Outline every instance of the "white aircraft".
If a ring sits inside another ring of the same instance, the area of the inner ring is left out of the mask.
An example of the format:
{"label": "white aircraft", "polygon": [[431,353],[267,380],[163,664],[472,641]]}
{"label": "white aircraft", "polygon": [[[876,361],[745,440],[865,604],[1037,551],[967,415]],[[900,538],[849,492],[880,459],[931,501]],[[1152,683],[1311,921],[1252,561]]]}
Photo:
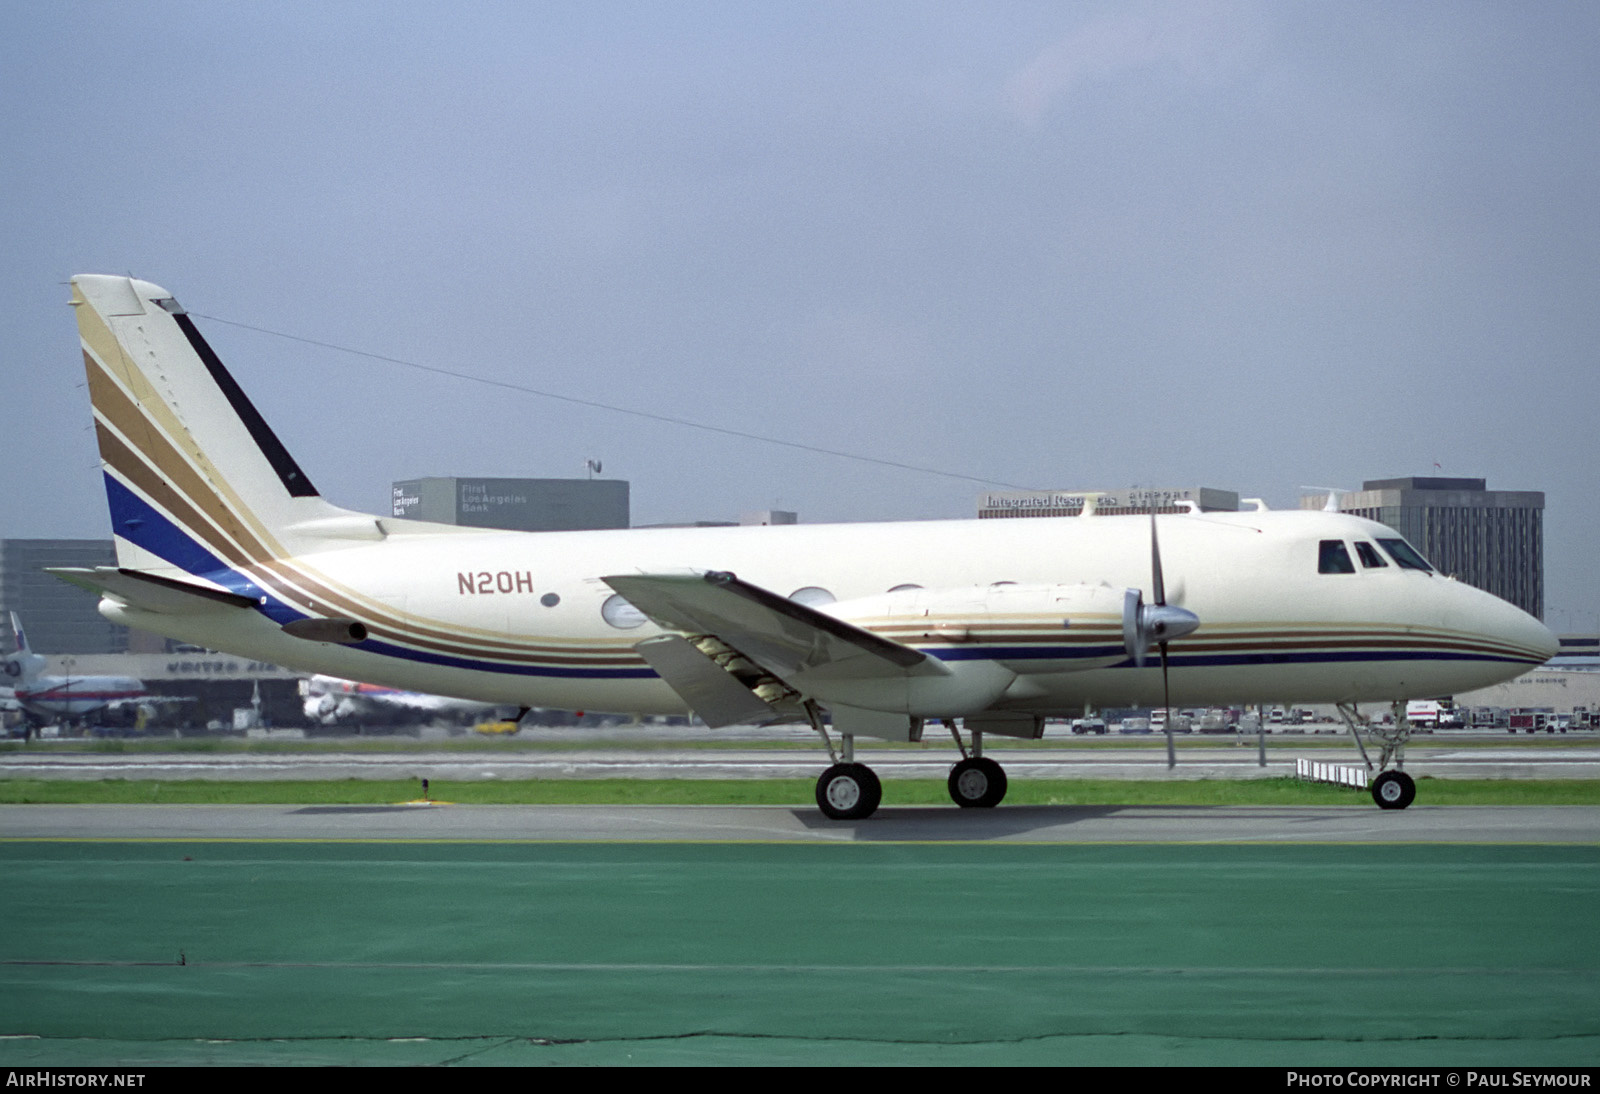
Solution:
{"label": "white aircraft", "polygon": [[[1550,658],[1557,642],[1542,624],[1504,601],[1438,574],[1387,526],[1340,514],[1303,511],[910,523],[511,533],[364,515],[326,503],[167,290],[122,276],[76,277],[74,294],[119,566],[54,572],[102,595],[101,612],[120,623],[285,666],[493,703],[644,714],[698,713],[708,724],[804,718],[819,732],[834,761],[817,781],[817,804],[834,819],[870,816],[882,797],[877,775],[852,758],[856,736],[917,741],[929,720],[943,720],[962,755],[948,782],[961,806],[994,806],[1006,792],[1004,770],[981,752],[984,736],[1039,737],[1046,717],[1079,714],[1088,706],[1196,706],[1254,702],[1386,703],[1477,688],[1508,679]],[[1415,791],[1403,771],[1384,770],[1372,787],[1380,805],[1403,808]],[[843,746],[836,750],[825,726],[825,709]]]}
{"label": "white aircraft", "polygon": [[31,650],[17,613],[11,612],[10,616],[16,648],[13,654],[0,663],[0,676],[11,690],[15,701],[24,712],[42,717],[65,718],[80,718],[104,709],[135,703],[155,701],[139,679],[122,676],[44,675],[47,659]]}
{"label": "white aircraft", "polygon": [[299,683],[305,717],[325,725],[354,721],[371,721],[386,718],[428,718],[473,719],[495,712],[495,705],[342,679],[317,673]]}

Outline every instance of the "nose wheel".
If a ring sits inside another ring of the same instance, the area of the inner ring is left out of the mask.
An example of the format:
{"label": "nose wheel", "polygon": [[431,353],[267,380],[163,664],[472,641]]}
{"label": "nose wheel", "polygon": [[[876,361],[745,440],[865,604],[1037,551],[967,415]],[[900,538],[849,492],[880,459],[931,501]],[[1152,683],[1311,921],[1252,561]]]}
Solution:
{"label": "nose wheel", "polygon": [[986,757],[970,757],[955,764],[950,773],[947,785],[951,799],[959,806],[966,808],[989,808],[998,804],[1005,796],[1008,786],[1007,778],[1002,767],[996,762]]}
{"label": "nose wheel", "polygon": [[1415,781],[1403,771],[1389,770],[1380,774],[1372,783],[1371,792],[1375,802],[1381,809],[1392,810],[1406,809],[1413,801],[1416,794]]}

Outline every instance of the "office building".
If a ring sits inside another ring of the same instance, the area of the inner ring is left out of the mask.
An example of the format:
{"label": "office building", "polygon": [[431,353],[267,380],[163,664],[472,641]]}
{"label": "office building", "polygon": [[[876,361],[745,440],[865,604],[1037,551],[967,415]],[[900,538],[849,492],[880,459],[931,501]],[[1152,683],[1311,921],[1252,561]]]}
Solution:
{"label": "office building", "polygon": [[624,480],[431,477],[392,483],[392,516],[475,527],[527,531],[616,529],[630,527],[629,483]]}
{"label": "office building", "polygon": [[129,629],[112,623],[97,612],[99,597],[45,572],[48,567],[116,566],[112,540],[52,539],[0,539],[0,648],[7,652],[15,648],[9,613],[17,612],[34,651],[45,654],[100,654],[125,652],[129,646]]}

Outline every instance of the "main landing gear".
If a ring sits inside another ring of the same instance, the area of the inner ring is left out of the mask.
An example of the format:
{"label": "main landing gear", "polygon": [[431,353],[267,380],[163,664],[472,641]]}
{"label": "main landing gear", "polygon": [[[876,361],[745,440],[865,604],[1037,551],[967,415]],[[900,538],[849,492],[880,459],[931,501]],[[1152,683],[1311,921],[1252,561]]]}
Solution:
{"label": "main landing gear", "polygon": [[840,762],[832,765],[821,774],[816,785],[816,801],[824,815],[834,820],[858,820],[870,816],[880,804],[882,793],[880,781],[871,768],[863,764],[851,762]]}
{"label": "main landing gear", "polygon": [[952,800],[961,808],[990,808],[999,804],[1007,792],[1008,784],[1004,770],[997,762],[982,756],[982,733],[975,730],[971,733],[972,745],[970,752],[963,743],[953,720],[946,719],[946,723],[963,758],[952,767],[947,782],[947,789]]}
{"label": "main landing gear", "polygon": [[[881,802],[882,790],[879,778],[871,768],[853,760],[853,735],[842,735],[842,755],[835,752],[815,707],[807,704],[812,725],[823,739],[834,761],[818,778],[815,789],[816,802],[822,813],[832,820],[862,820],[872,815]],[[1003,768],[995,761],[981,755],[981,733],[973,732],[970,753],[952,722],[947,722],[963,758],[952,766],[947,782],[948,791],[953,802],[963,808],[991,808],[1003,801],[1009,782]]]}
{"label": "main landing gear", "polygon": [[985,757],[968,757],[954,765],[948,778],[948,791],[955,804],[964,808],[986,808],[996,806],[1003,799],[1008,787],[1007,778],[1003,769],[997,762]]}
{"label": "main landing gear", "polygon": [[815,798],[820,811],[831,820],[859,820],[871,816],[880,804],[882,795],[881,784],[875,772],[866,765],[854,762],[853,751],[854,737],[848,734],[842,735],[843,756],[836,752],[822,721],[821,711],[813,701],[806,700],[803,708],[812,727],[822,739],[834,763],[818,777],[815,789]]}

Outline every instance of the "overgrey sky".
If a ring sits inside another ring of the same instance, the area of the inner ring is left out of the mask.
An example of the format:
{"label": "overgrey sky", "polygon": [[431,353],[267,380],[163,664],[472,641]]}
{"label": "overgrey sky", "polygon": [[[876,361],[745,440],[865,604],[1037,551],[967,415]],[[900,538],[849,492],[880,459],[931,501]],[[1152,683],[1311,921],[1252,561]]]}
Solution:
{"label": "overgrey sky", "polygon": [[[171,289],[191,312],[571,396],[1027,487],[1213,485],[1294,507],[1303,483],[1357,488],[1365,478],[1439,474],[1488,478],[1490,488],[1546,490],[1547,618],[1557,629],[1600,629],[1595,347],[1600,344],[1600,6],[1588,3],[392,3],[143,3],[8,4],[0,18],[0,318],[4,332],[0,537],[109,535],[65,281],[77,272],[132,273]],[[809,521],[972,516],[982,484],[796,451],[431,375],[201,319],[199,326],[328,499],[386,512],[390,480],[425,475],[581,476],[588,457],[632,482],[635,522],[736,518],[741,509],[793,508]]]}

